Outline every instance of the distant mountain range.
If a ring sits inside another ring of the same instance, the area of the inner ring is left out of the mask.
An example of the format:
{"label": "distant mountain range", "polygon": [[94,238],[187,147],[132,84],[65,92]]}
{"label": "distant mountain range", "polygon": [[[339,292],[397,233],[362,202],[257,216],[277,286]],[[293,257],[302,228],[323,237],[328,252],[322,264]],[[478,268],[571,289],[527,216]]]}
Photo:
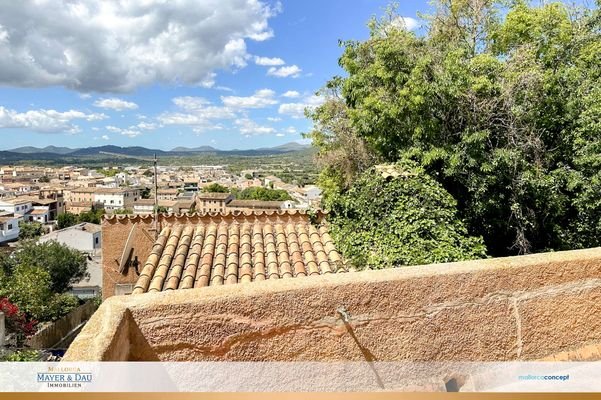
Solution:
{"label": "distant mountain range", "polygon": [[6,151],[26,154],[41,153],[66,154],[71,153],[78,149],[73,149],[66,147],[57,147],[52,145],[43,148],[39,148],[30,146],[16,148],[11,150]]}
{"label": "distant mountain range", "polygon": [[283,154],[307,150],[312,146],[302,144],[295,142],[291,142],[279,146],[246,150],[221,150],[208,146],[202,146],[193,148],[183,147],[177,147],[167,151],[136,146],[132,147],[123,147],[111,145],[72,149],[74,148],[50,146],[40,148],[31,146],[21,147],[4,151],[0,151],[0,162],[12,162],[28,160],[58,160],[62,158],[83,158],[103,156],[120,156],[136,158],[137,157],[153,157],[155,154],[160,157],[184,157],[194,155],[213,154],[225,156],[230,155],[254,156]]}

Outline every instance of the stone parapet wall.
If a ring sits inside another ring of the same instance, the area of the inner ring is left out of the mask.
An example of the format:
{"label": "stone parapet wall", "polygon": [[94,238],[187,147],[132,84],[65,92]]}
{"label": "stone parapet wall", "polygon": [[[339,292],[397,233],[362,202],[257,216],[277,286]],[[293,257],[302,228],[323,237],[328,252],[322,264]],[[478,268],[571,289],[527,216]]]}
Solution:
{"label": "stone parapet wall", "polygon": [[236,361],[481,361],[536,360],[601,342],[601,248],[592,249],[354,273],[276,280],[129,296],[115,296],[104,302],[66,353],[65,360],[147,360],[180,361],[227,360]]}

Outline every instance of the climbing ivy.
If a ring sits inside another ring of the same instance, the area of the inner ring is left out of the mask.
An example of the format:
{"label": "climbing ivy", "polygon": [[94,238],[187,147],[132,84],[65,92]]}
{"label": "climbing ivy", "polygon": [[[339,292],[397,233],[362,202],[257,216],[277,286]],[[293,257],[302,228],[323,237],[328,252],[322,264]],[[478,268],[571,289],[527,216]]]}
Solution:
{"label": "climbing ivy", "polygon": [[357,269],[370,268],[377,269],[405,265],[414,265],[482,258],[486,256],[486,249],[481,238],[468,235],[465,225],[457,217],[456,202],[446,190],[420,168],[409,162],[402,162],[397,164],[371,168],[357,178],[348,190],[328,198],[330,231],[341,252]]}

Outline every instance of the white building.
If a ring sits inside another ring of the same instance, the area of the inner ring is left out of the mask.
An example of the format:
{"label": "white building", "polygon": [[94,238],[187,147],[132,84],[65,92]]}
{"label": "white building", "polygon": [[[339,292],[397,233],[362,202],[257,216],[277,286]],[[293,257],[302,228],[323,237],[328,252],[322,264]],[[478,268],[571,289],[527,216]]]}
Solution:
{"label": "white building", "polygon": [[94,202],[102,204],[107,212],[109,212],[121,209],[127,209],[132,210],[134,204],[140,197],[140,193],[139,189],[109,189],[97,188],[94,193]]}
{"label": "white building", "polygon": [[20,231],[19,224],[19,218],[12,213],[2,213],[0,216],[0,243],[5,243],[16,240],[18,239]]}
{"label": "white building", "polygon": [[320,197],[322,193],[321,189],[314,185],[308,185],[303,188],[300,189],[299,192],[303,197],[305,200],[309,201],[318,200]]}
{"label": "white building", "polygon": [[29,222],[38,222],[44,224],[48,223],[50,220],[50,211],[48,207],[44,206],[34,206],[34,208],[25,215],[24,219]]}
{"label": "white building", "polygon": [[88,223],[81,223],[60,230],[56,230],[41,237],[37,240],[41,243],[53,240],[72,248],[92,255],[100,254],[101,244],[102,246],[101,235],[101,226],[96,224]]}
{"label": "white building", "polygon": [[17,216],[23,216],[33,209],[32,200],[25,198],[14,197],[16,198],[6,198],[0,199],[0,211],[2,211],[15,214]]}

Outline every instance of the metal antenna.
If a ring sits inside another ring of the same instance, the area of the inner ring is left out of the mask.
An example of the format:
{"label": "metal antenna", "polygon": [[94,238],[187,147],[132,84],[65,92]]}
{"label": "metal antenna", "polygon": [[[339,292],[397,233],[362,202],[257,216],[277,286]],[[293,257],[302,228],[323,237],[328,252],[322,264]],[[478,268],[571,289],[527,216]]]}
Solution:
{"label": "metal antenna", "polygon": [[155,240],[158,239],[159,234],[158,229],[158,187],[157,164],[157,156],[155,152],[154,154],[154,158],[153,162],[154,166],[154,224],[155,236]]}

